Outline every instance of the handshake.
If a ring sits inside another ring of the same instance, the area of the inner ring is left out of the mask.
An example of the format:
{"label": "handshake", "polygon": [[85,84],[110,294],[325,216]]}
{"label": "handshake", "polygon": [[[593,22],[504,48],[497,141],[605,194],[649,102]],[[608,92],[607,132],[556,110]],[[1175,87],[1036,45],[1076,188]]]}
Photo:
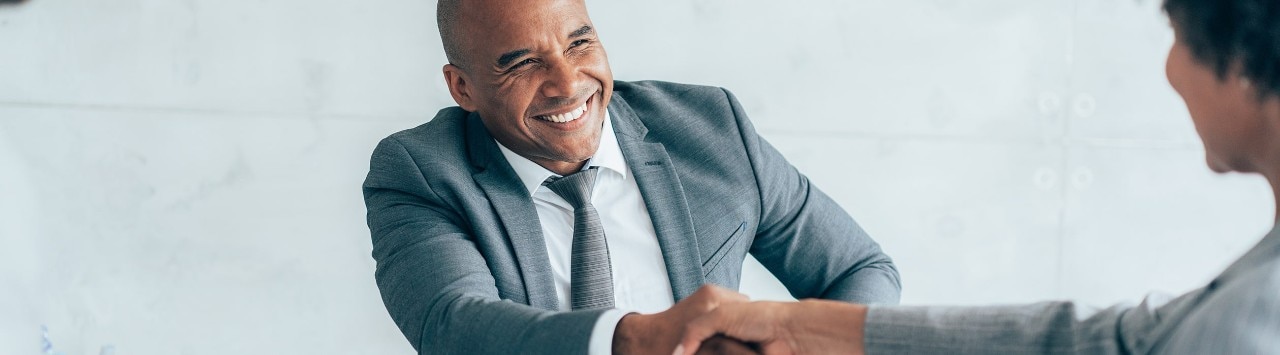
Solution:
{"label": "handshake", "polygon": [[809,300],[797,302],[752,302],[744,295],[722,287],[707,285],[664,312],[649,315],[629,314],[620,321],[614,334],[613,354],[664,354],[682,355],[705,354],[771,354],[824,353],[863,354],[862,329],[868,306],[833,301]]}

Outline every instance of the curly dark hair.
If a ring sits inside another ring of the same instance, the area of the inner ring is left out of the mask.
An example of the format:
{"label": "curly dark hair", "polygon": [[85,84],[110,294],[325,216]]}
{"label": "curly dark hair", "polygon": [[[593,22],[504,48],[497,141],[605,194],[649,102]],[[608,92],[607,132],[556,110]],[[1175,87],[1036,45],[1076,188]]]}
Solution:
{"label": "curly dark hair", "polygon": [[1280,96],[1280,1],[1274,0],[1165,0],[1163,7],[1180,35],[1180,39],[1188,46],[1197,60],[1213,68],[1221,79],[1236,72],[1253,82],[1260,96]]}

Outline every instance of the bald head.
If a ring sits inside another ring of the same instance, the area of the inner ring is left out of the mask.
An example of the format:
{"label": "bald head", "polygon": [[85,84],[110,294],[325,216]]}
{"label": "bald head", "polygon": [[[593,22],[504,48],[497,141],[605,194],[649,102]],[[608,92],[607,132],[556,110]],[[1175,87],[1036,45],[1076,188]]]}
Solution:
{"label": "bald head", "polygon": [[437,23],[445,54],[450,64],[461,67],[462,65],[461,50],[459,47],[457,24],[461,11],[460,7],[463,0],[439,0],[437,7]]}
{"label": "bald head", "polygon": [[[494,27],[500,27],[499,31],[522,30],[521,26],[504,26],[506,22],[517,17],[525,17],[531,13],[548,14],[541,11],[533,10],[566,5],[580,9],[585,13],[585,0],[521,0],[517,1],[505,0],[437,0],[437,23],[444,51],[450,64],[464,68],[469,65],[471,47],[477,44],[474,35],[488,40],[493,33]],[[536,20],[557,20],[545,17]],[[489,32],[482,34],[476,32]]]}

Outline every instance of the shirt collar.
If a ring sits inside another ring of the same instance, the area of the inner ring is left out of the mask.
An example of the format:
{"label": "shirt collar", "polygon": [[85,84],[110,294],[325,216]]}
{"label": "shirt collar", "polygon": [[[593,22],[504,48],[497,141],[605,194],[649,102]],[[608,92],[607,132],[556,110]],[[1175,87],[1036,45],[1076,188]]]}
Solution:
{"label": "shirt collar", "polygon": [[[611,171],[626,180],[627,176],[627,167],[615,133],[613,129],[609,112],[606,109],[599,146],[593,157],[584,165],[583,170],[593,166],[600,167],[604,171]],[[524,157],[510,150],[495,139],[502,153],[515,172],[530,195],[536,192],[547,178],[560,175],[554,173]]]}

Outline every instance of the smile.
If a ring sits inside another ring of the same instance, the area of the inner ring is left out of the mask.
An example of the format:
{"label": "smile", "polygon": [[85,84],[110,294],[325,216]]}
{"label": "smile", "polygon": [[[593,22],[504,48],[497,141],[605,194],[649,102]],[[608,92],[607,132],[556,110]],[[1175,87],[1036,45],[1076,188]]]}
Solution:
{"label": "smile", "polygon": [[536,118],[550,122],[561,123],[567,123],[581,118],[587,110],[587,104],[585,101],[582,105],[567,112],[558,114],[537,116]]}

